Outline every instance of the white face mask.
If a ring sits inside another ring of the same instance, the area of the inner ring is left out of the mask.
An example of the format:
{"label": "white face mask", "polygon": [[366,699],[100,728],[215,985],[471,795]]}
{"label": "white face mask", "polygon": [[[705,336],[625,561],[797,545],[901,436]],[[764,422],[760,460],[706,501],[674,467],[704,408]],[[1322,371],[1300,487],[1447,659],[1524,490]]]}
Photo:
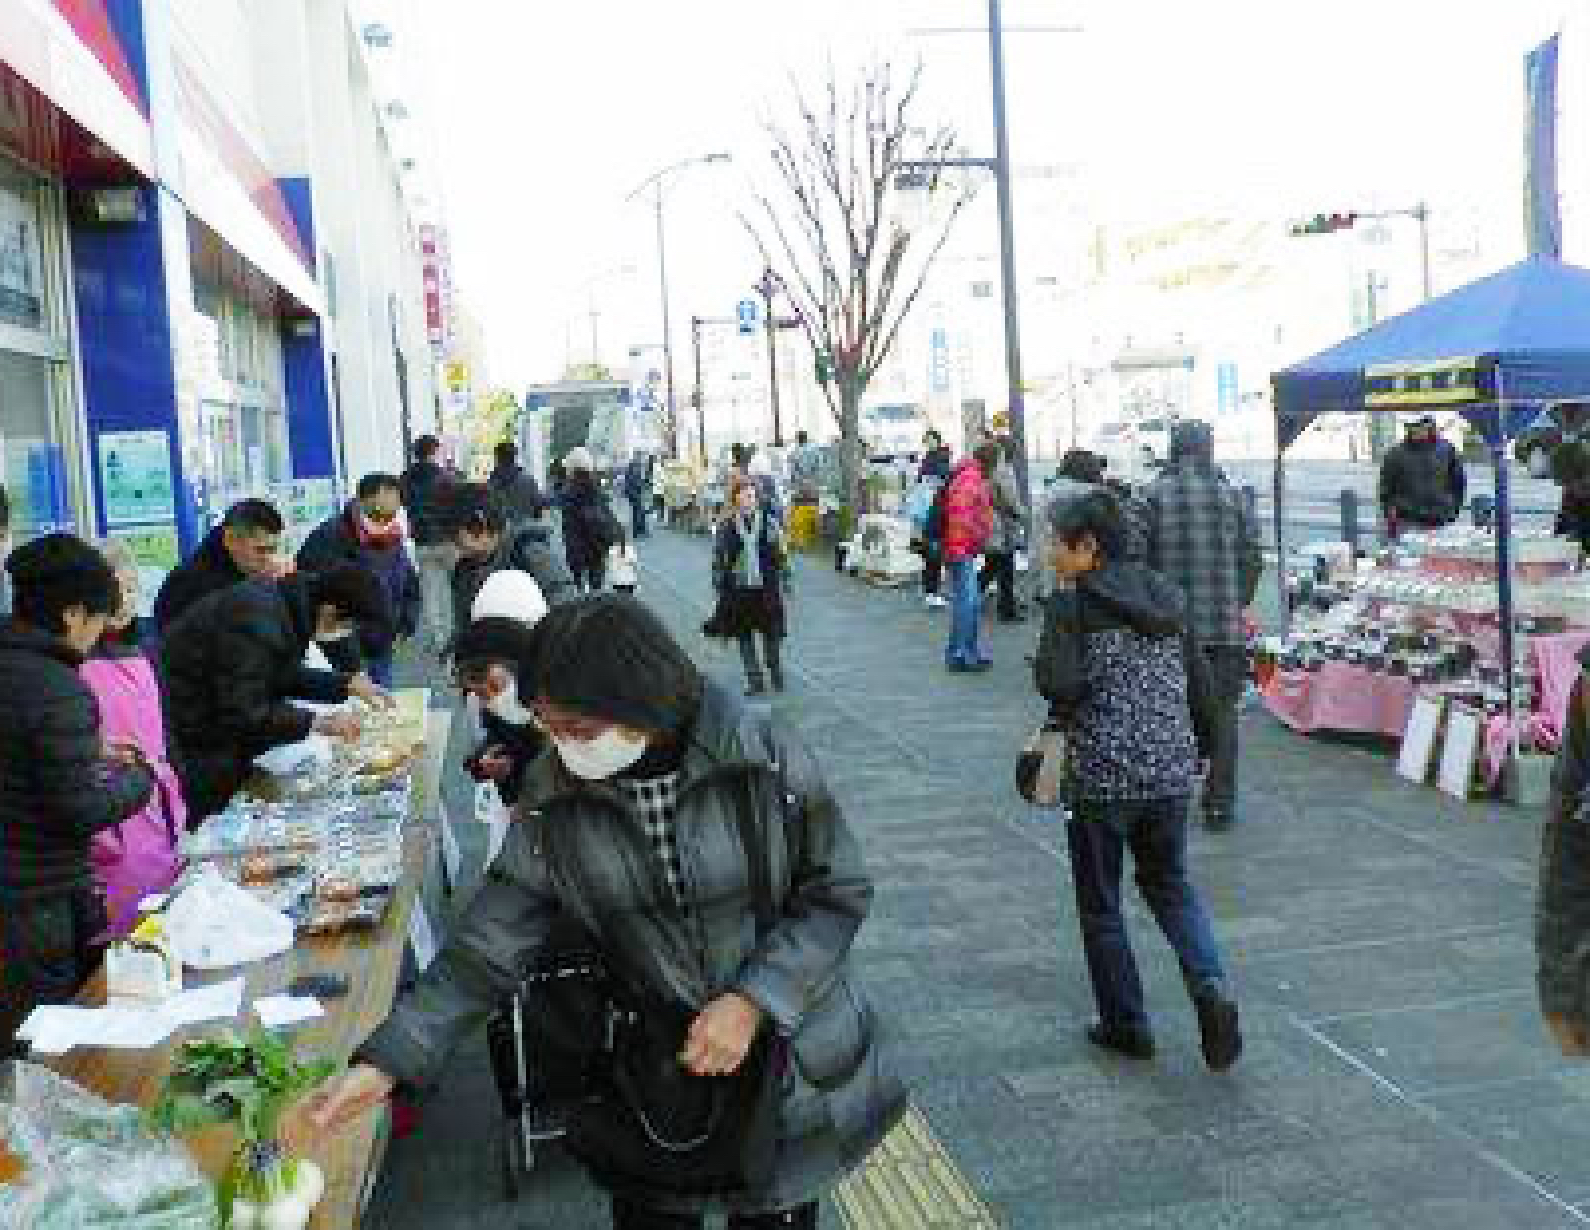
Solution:
{"label": "white face mask", "polygon": [[316,638],[321,644],[343,641],[353,636],[355,631],[354,626],[345,626],[328,633],[324,632],[319,633]]}
{"label": "white face mask", "polygon": [[632,740],[614,727],[592,741],[553,739],[561,760],[570,773],[585,780],[603,780],[617,775],[641,759],[647,748],[647,742]]}
{"label": "white face mask", "polygon": [[483,700],[482,707],[486,712],[503,721],[516,726],[528,726],[533,720],[533,715],[530,710],[521,704],[518,697],[516,680],[510,675],[505,688],[498,694]]}

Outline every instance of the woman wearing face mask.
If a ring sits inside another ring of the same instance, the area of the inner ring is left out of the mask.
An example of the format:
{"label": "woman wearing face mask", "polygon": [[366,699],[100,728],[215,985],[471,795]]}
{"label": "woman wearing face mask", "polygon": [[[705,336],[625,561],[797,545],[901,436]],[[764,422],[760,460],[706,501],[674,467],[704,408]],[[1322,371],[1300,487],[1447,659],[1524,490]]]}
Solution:
{"label": "woman wearing face mask", "polygon": [[465,762],[465,770],[478,782],[493,782],[503,802],[511,808],[518,796],[521,778],[527,766],[546,750],[546,741],[518,694],[518,673],[531,650],[530,632],[547,612],[547,604],[533,578],[526,573],[510,570],[491,575],[472,606],[473,621],[457,636],[453,648],[454,671],[461,690],[478,698],[484,739]]}
{"label": "woman wearing face mask", "polygon": [[135,629],[140,583],[137,565],[125,543],[111,539],[101,545],[101,552],[114,569],[119,586],[120,603],[79,674],[94,695],[99,708],[102,734],[107,740],[136,746],[154,775],[154,790],[146,806],[123,822],[96,835],[89,850],[96,878],[104,896],[108,938],[124,935],[137,920],[140,900],[171,888],[179,870],[178,843],[186,824],[186,808],[178,775],[170,762],[161,689],[152,664],[138,646]]}
{"label": "woman wearing face mask", "polygon": [[[655,616],[630,598],[604,594],[554,608],[536,630],[535,654],[524,676],[536,680],[532,710],[554,749],[530,768],[504,852],[435,964],[356,1054],[356,1064],[313,1101],[311,1121],[326,1131],[366,1111],[401,1084],[422,1086],[437,1076],[451,1049],[477,1027],[561,921],[574,920],[653,997],[680,1006],[690,1023],[678,1041],[679,1064],[692,1078],[735,1073],[763,1029],[788,1047],[776,1113],[778,1143],[773,1173],[758,1190],[692,1197],[628,1190],[612,1200],[616,1230],[699,1230],[708,1211],[726,1210],[730,1227],[816,1227],[818,1197],[869,1153],[904,1112],[905,1092],[888,1070],[878,1028],[849,974],[850,945],[870,906],[872,888],[856,840],[808,751],[772,721],[700,674]],[[738,834],[742,817],[763,834],[774,902],[772,926],[759,940],[751,867]]]}
{"label": "woman wearing face mask", "polygon": [[[786,632],[784,596],[789,587],[789,564],[782,529],[765,507],[755,480],[741,477],[730,485],[730,511],[718,528],[712,563],[714,587],[718,595],[717,608],[702,629],[709,636],[736,639],[746,674],[748,696],[765,693],[769,679],[774,689],[782,692],[784,683],[780,648]],[[757,651],[756,637],[761,636],[767,674]]]}

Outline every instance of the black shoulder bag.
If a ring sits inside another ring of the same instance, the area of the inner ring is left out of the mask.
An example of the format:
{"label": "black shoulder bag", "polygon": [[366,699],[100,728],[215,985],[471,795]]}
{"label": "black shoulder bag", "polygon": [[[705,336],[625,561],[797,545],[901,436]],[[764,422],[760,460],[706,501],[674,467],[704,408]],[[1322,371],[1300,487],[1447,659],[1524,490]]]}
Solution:
{"label": "black shoulder bag", "polygon": [[[589,1077],[583,1096],[562,1106],[568,1131],[564,1145],[604,1188],[620,1194],[727,1195],[765,1190],[773,1177],[786,1049],[770,1021],[764,1022],[737,1071],[726,1076],[698,1077],[682,1066],[679,1057],[698,1010],[645,991],[639,981],[618,976],[616,954],[609,953],[602,978],[607,1028],[586,1031],[608,1039],[599,1062],[585,1066]],[[752,778],[746,776],[744,807],[736,809],[736,819],[757,915],[758,939],[765,939],[776,923],[766,836]],[[566,995],[574,1012],[591,1010],[591,979],[576,979],[547,987],[550,996]],[[531,1058],[538,1066],[557,1057],[540,1053],[538,1031],[533,1029]],[[566,1020],[569,1014],[555,1009],[551,1016]]]}

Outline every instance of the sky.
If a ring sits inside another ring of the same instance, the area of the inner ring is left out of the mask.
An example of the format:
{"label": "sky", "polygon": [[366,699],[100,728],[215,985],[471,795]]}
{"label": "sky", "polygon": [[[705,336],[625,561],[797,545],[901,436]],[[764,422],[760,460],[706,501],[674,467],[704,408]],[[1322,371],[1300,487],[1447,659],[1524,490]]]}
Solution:
{"label": "sky", "polygon": [[[872,56],[924,67],[923,123],[950,123],[973,154],[992,148],[983,0],[668,0],[410,0],[431,176],[447,214],[459,291],[486,329],[493,383],[512,388],[555,377],[569,358],[621,364],[629,345],[662,338],[653,209],[625,198],[655,170],[691,156],[725,150],[732,163],[693,168],[675,179],[665,204],[676,348],[692,314],[730,316],[758,269],[737,214],[769,172],[764,122],[781,115],[796,84],[820,83],[830,64],[844,78]],[[1010,138],[1016,167],[1076,164],[1110,217],[1167,220],[1220,210],[1283,217],[1348,208],[1400,208],[1428,198],[1436,216],[1480,215],[1507,246],[1519,228],[1524,53],[1561,26],[1569,0],[1204,0],[1005,0]],[[1588,21],[1564,36],[1564,148],[1590,104],[1590,55],[1575,40]]]}

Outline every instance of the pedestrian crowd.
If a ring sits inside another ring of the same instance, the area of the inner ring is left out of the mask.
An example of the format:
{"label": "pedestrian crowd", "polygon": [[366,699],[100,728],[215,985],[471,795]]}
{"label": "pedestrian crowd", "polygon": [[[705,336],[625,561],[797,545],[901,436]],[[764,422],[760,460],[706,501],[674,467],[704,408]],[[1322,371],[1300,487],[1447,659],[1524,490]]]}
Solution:
{"label": "pedestrian crowd", "polygon": [[[541,970],[541,1000],[526,1018],[539,1098],[555,1130],[610,1194],[618,1230],[687,1230],[721,1210],[734,1228],[817,1226],[819,1197],[875,1148],[905,1112],[890,1029],[853,978],[850,950],[875,893],[854,830],[816,759],[760,699],[788,687],[785,650],[795,593],[788,524],[816,501],[821,467],[803,435],[782,488],[764,454],[736,447],[709,552],[714,605],[702,631],[737,645],[746,695],[707,675],[643,600],[637,554],[655,511],[653,460],[639,453],[605,479],[586,447],[564,453],[546,490],[504,442],[484,483],[462,482],[426,436],[403,474],[374,473],[287,558],[280,511],[259,498],[240,501],[167,578],[141,620],[138,567],[125,546],[54,533],[19,546],[5,560],[12,610],[1,626],[0,781],[0,1041],[37,1005],[72,1000],[144,898],[176,881],[180,837],[227,807],[267,752],[311,736],[357,736],[357,707],[388,705],[399,656],[443,664],[476,713],[479,732],[462,765],[506,817],[489,850],[489,873],[429,968],[311,1104],[314,1129],[331,1133],[383,1100],[425,1091],[453,1053]],[[962,460],[930,432],[908,501],[926,606],[947,611],[943,665],[952,676],[985,675],[984,594],[997,621],[1020,625],[1041,605],[1031,672],[1043,715],[1013,758],[1017,792],[1064,819],[1082,950],[1097,1010],[1085,1039],[1121,1057],[1151,1060],[1157,1042],[1121,900],[1128,852],[1143,901],[1177,957],[1209,1069],[1222,1073],[1239,1061],[1243,1039],[1235,986],[1187,863],[1192,817],[1217,834],[1240,822],[1238,707],[1247,683],[1246,616],[1264,569],[1256,526],[1216,464],[1206,424],[1177,423],[1162,471],[1140,488],[1114,482],[1099,456],[1069,453],[1035,516],[1008,421],[999,415]],[[1589,831],[1590,691],[1576,686],[1542,861],[1541,1002],[1565,1052],[1590,1053],[1583,970],[1590,926]],[[1451,460],[1420,423],[1383,470],[1381,497],[1390,527],[1433,524],[1453,513]]]}

